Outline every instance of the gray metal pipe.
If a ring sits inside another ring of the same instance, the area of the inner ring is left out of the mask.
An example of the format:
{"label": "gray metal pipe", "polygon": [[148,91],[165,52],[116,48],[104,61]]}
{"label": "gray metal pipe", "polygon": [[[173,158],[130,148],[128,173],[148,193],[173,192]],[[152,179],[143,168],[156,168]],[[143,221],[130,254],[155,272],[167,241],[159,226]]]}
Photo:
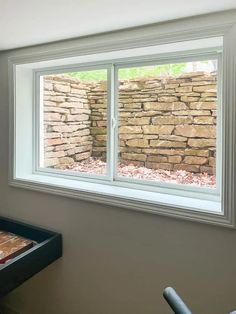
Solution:
{"label": "gray metal pipe", "polygon": [[166,287],[163,293],[164,298],[170,306],[174,312],[176,314],[192,314],[192,313],[185,303],[183,301],[172,287]]}

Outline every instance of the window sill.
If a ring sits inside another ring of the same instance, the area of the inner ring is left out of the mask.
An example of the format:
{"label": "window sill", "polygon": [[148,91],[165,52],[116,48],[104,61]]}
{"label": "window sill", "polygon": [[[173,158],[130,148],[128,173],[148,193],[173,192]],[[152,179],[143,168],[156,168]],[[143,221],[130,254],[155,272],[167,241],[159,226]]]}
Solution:
{"label": "window sill", "polygon": [[172,195],[161,193],[152,192],[105,184],[88,182],[67,178],[53,177],[49,175],[41,174],[32,174],[32,175],[21,177],[10,181],[11,186],[23,188],[68,197],[94,202],[106,205],[116,206],[144,212],[148,212],[173,217],[225,226],[232,227],[231,223],[227,219],[223,213],[221,207],[221,203],[216,201],[202,200],[194,198]]}

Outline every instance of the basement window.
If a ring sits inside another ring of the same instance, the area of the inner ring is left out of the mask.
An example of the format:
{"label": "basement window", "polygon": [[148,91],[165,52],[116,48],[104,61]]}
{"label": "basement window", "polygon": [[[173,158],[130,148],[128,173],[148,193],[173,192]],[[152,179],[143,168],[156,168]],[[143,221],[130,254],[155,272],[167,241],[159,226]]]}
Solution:
{"label": "basement window", "polygon": [[222,36],[141,48],[62,58],[52,60],[17,63],[13,60],[15,89],[12,95],[14,104],[13,111],[14,118],[13,135],[14,160],[11,170],[11,184],[107,204],[210,222],[227,224],[222,198],[224,173],[225,147],[222,146],[224,131],[222,87],[223,78],[222,63]]}
{"label": "basement window", "polygon": [[[107,65],[107,69],[98,69],[82,70],[57,74],[41,75],[39,81],[41,93],[39,104],[41,114],[39,139],[40,147],[40,168],[61,171],[83,177],[98,178],[106,180],[125,182],[134,182],[144,185],[159,184],[162,188],[167,183],[178,185],[190,186],[196,189],[204,188],[212,192],[216,191],[220,172],[216,170],[216,160],[220,155],[221,147],[216,148],[217,137],[222,136],[217,130],[217,121],[220,117],[220,108],[221,100],[219,96],[218,61],[222,54],[218,53],[209,58],[191,57],[188,61],[160,64],[156,60],[144,66],[142,60],[139,65],[119,65],[115,64]],[[108,99],[108,88],[114,90],[113,99]],[[108,76],[108,71],[114,73],[113,84]],[[111,109],[108,114],[107,108],[114,107],[114,115]],[[113,121],[113,125],[108,126],[108,121]]]}

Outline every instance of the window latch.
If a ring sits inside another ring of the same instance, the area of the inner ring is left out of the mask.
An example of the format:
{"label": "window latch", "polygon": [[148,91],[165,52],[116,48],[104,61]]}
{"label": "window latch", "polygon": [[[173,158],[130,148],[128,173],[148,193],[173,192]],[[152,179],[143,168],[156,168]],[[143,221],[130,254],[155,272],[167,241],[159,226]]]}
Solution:
{"label": "window latch", "polygon": [[112,128],[115,129],[117,124],[116,121],[117,120],[113,117],[112,116],[111,122]]}

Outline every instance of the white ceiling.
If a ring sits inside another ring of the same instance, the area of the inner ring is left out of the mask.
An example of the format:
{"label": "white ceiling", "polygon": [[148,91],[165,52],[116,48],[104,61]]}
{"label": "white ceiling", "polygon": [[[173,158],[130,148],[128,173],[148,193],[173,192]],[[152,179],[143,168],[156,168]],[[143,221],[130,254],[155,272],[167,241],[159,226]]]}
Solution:
{"label": "white ceiling", "polygon": [[15,48],[71,38],[96,33],[163,21],[184,17],[225,10],[236,8],[236,0],[131,0],[32,0],[0,0],[0,50]]}

